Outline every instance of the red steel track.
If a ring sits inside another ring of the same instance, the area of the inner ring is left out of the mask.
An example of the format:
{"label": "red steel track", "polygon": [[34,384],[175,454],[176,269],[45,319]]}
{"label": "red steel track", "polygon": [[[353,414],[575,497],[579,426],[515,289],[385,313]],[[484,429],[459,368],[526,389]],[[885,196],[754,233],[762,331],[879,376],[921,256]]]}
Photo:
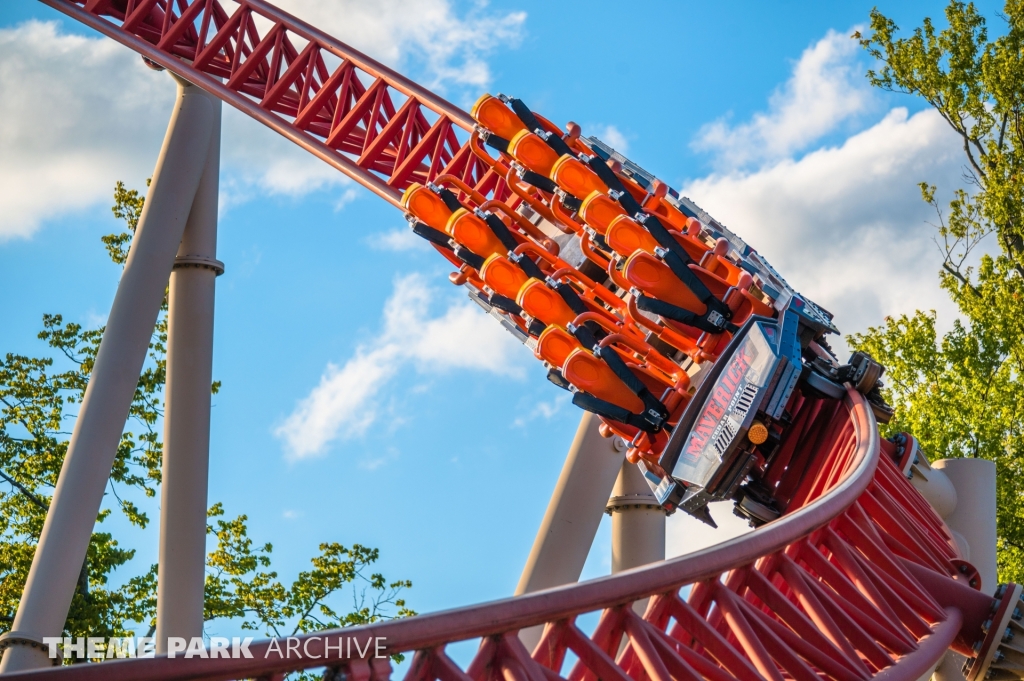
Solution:
{"label": "red steel track", "polygon": [[[414,655],[404,681],[583,681],[610,680],[815,681],[824,677],[846,681],[871,678],[911,681],[930,671],[950,646],[968,651],[995,601],[956,579],[955,555],[944,525],[900,473],[880,441],[875,421],[862,396],[851,390],[841,405],[808,404],[810,419],[800,435],[803,452],[822,462],[804,477],[795,496],[797,510],[749,534],[692,554],[613,576],[505,600],[405,619],[300,637],[299,652],[284,660],[264,642],[250,646],[254,659],[134,659],[10,675],[11,681],[52,677],[66,681],[145,679],[155,681],[253,678],[280,679],[289,671],[324,666],[325,641],[333,657],[327,664],[352,681],[387,681],[392,670],[387,658],[338,659],[336,651],[349,638],[361,644],[382,636],[388,653],[406,652]],[[446,644],[478,637],[483,643],[465,671],[445,653]],[[518,630],[545,624],[544,636],[532,654],[519,642]],[[596,629],[588,636],[575,623],[579,615],[601,612]],[[563,673],[570,650],[578,660]],[[647,600],[642,618],[633,606]]]}
{"label": "red steel track", "polygon": [[[285,660],[265,642],[250,647],[254,659],[140,659],[81,665],[10,675],[10,679],[36,678],[127,680],[282,678],[288,671],[328,666],[344,681],[386,681],[392,672],[387,657],[374,658],[366,642],[382,637],[388,654],[413,654],[406,681],[679,681],[885,680],[912,681],[930,672],[950,647],[971,657],[997,601],[977,590],[978,580],[961,558],[947,528],[894,464],[895,446],[880,439],[870,407],[851,389],[843,402],[802,398],[782,443],[792,454],[776,492],[788,500],[786,515],[745,536],[684,557],[602,579],[467,608],[301,637],[299,648]],[[468,114],[370,58],[260,0],[231,3],[223,0],[42,0],[49,5],[125,45],[276,130],[397,206],[404,188],[449,177],[481,206],[486,198],[504,200],[514,189],[466,141],[475,123]],[[444,652],[448,643],[480,638],[483,642],[470,665],[463,670]],[[516,633],[541,624],[546,628],[536,650],[526,651]],[[601,613],[595,630],[587,635],[575,623],[586,613]],[[352,639],[364,649],[350,658]],[[344,643],[347,656],[335,657]]]}
{"label": "red steel track", "polygon": [[262,0],[246,0],[229,12],[221,0],[79,0],[41,1],[123,44],[152,61],[199,86],[281,134],[397,206],[403,189],[413,182],[424,184],[442,175],[454,175],[483,194],[501,199],[509,193],[493,170],[474,156],[465,139],[475,124],[469,114],[380,63]]}

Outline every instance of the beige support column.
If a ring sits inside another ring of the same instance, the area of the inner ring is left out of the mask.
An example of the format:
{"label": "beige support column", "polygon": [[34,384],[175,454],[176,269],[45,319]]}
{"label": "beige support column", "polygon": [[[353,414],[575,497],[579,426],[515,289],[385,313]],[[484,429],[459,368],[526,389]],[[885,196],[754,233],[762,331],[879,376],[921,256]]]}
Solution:
{"label": "beige support column", "polygon": [[610,498],[607,503],[607,510],[612,516],[612,574],[617,573],[665,559],[665,526],[666,516],[637,465],[623,461]]}
{"label": "beige support column", "polygon": [[993,594],[997,586],[996,541],[996,467],[993,461],[974,458],[958,458],[935,461],[931,464],[932,468],[944,472],[955,489],[956,499],[955,507],[944,520],[950,529],[964,537],[969,545],[970,563],[978,570],[982,581],[981,590],[985,593]]}
{"label": "beige support column", "polygon": [[515,593],[519,595],[578,581],[598,528],[611,489],[624,459],[625,447],[620,438],[603,438],[598,431],[601,419],[586,411],[582,418]]}
{"label": "beige support column", "polygon": [[193,638],[203,636],[210,419],[215,292],[215,277],[223,272],[223,264],[216,260],[220,141],[220,102],[210,96],[215,115],[205,168],[191,209],[170,278],[169,291],[168,334],[157,606],[156,653],[167,653],[167,637]]}
{"label": "beige support column", "polygon": [[[520,595],[578,581],[598,529],[609,494],[623,461],[626,447],[620,438],[603,438],[599,432],[600,418],[588,412],[584,412],[515,593]],[[520,632],[520,638],[531,651],[539,639],[542,628],[534,627]]]}
{"label": "beige support column", "polygon": [[933,467],[915,439],[910,453],[904,465],[902,472],[911,482],[914,487],[932,507],[941,518],[945,519],[953,512],[957,504],[957,493],[955,488],[944,471]]}
{"label": "beige support column", "polygon": [[45,648],[33,646],[45,637],[60,637],[93,529],[177,251],[207,157],[216,112],[207,97],[194,87],[180,87],[144,208],[113,303],[91,377],[85,393],[11,632],[5,638],[10,645],[0,662],[0,674],[52,665]]}
{"label": "beige support column", "polygon": [[[627,461],[623,462],[606,509],[612,515],[612,541],[611,552],[612,574],[664,560],[666,549],[666,515],[650,488],[638,466]],[[644,614],[649,598],[634,602],[633,609],[640,615]]]}

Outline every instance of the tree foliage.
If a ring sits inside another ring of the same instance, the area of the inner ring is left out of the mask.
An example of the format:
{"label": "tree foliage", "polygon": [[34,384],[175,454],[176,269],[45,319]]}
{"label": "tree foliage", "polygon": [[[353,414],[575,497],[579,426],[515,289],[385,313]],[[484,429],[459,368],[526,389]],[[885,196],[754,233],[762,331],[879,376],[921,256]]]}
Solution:
{"label": "tree foliage", "polygon": [[939,31],[930,19],[902,38],[896,24],[877,9],[871,12],[870,35],[854,35],[879,64],[866,74],[873,86],[916,96],[927,102],[957,134],[964,155],[963,186],[941,188],[953,193],[947,207],[936,199],[937,187],[921,180],[922,198],[937,211],[937,241],[944,258],[939,282],[959,308],[960,316],[949,333],[937,334],[935,312],[901,316],[849,339],[852,346],[869,352],[887,366],[888,399],[897,411],[886,432],[910,431],[919,438],[931,458],[980,457],[996,462],[998,474],[998,515],[1000,580],[1024,580],[1024,410],[1024,318],[1021,313],[1024,290],[1024,24],[1024,1],[1008,0],[1000,17],[1001,35],[991,40],[986,20],[972,4],[953,0],[945,8],[946,27]]}
{"label": "tree foliage", "polygon": [[[0,633],[10,629],[67,448],[77,405],[81,404],[103,333],[103,328],[90,329],[47,313],[38,336],[56,355],[56,359],[9,353],[0,358]],[[207,558],[205,620],[240,619],[242,628],[268,635],[287,635],[413,615],[400,594],[413,585],[407,580],[390,581],[369,569],[379,558],[379,551],[356,544],[349,548],[337,543],[320,544],[320,552],[289,586],[284,586],[271,568],[272,544],[255,545],[249,537],[246,515],[226,520],[221,503],[210,508],[208,532],[216,538],[216,547]],[[152,629],[156,607],[157,565],[149,566],[125,580],[123,571],[140,569],[132,562],[136,550],[124,547],[108,532],[94,531],[64,630],[63,636],[117,637],[148,633],[131,629],[135,624]],[[112,500],[99,515],[97,530],[116,508],[136,527],[145,529],[151,520],[132,499],[155,498],[161,479],[163,392],[166,380],[167,302],[166,295],[106,489]],[[109,256],[116,265],[124,265],[144,204],[144,196],[118,181],[114,194],[113,216],[124,223],[124,230],[101,238]],[[342,594],[347,588],[352,607],[345,608]]]}

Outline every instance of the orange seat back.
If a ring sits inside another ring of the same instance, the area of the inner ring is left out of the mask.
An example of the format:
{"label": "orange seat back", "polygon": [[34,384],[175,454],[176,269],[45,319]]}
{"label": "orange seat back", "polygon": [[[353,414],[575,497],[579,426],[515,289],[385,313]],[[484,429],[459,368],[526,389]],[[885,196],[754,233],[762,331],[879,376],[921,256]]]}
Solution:
{"label": "orange seat back", "polygon": [[[676,335],[671,338],[683,346],[678,348],[688,353],[697,347],[697,342],[704,333],[701,329],[683,324],[669,319],[664,319],[663,322]],[[675,346],[678,347],[675,343],[671,343]]]}
{"label": "orange seat back", "polygon": [[514,112],[509,109],[501,100],[489,94],[483,94],[471,108],[471,116],[487,130],[507,140],[510,140],[519,132],[527,128]]}
{"label": "orange seat back", "polygon": [[411,184],[401,198],[401,206],[414,215],[421,222],[431,227],[444,231],[444,226],[452,215],[452,212],[434,192],[419,183]]}
{"label": "orange seat back", "polygon": [[606,234],[610,225],[617,217],[626,215],[625,210],[615,201],[602,191],[594,190],[583,200],[579,214],[589,226],[602,235]]}
{"label": "orange seat back", "polygon": [[707,253],[711,252],[711,247],[698,237],[693,235],[674,232],[673,236],[695,262],[700,263]]}
{"label": "orange seat back", "polygon": [[586,197],[595,191],[604,191],[607,187],[589,167],[576,158],[567,154],[560,157],[553,166],[551,172],[551,177],[563,190],[576,197]]}
{"label": "orange seat back", "polygon": [[637,251],[628,258],[623,268],[623,276],[632,284],[651,297],[664,301],[691,311],[699,315],[706,311],[706,307],[672,272],[669,267],[647,252]]}
{"label": "orange seat back", "polygon": [[691,269],[705,285],[713,295],[723,301],[731,286],[728,282],[717,275],[697,266],[691,266]]}
{"label": "orange seat back", "polygon": [[562,371],[564,378],[579,389],[606,401],[626,409],[633,413],[642,413],[644,406],[642,400],[632,393],[605,363],[587,351],[582,348],[572,351],[565,361]]}
{"label": "orange seat back", "polygon": [[494,291],[501,295],[514,300],[518,297],[519,291],[528,280],[528,278],[521,268],[506,257],[496,254],[487,258],[480,272],[485,284]]}
{"label": "orange seat back", "polygon": [[740,326],[752,315],[757,315],[770,317],[774,316],[774,310],[769,306],[756,298],[747,291],[734,288],[729,291],[725,298],[725,302],[733,313],[732,322]]}
{"label": "orange seat back", "polygon": [[713,334],[705,333],[697,344],[704,359],[713,361],[717,359],[728,346],[732,338],[732,334],[728,332],[722,332],[718,334]]}
{"label": "orange seat back", "polygon": [[517,304],[530,316],[540,320],[546,325],[555,325],[564,328],[575,319],[576,315],[558,293],[537,279],[531,279],[520,290],[516,300]]}
{"label": "orange seat back", "polygon": [[682,231],[686,226],[688,220],[687,216],[660,198],[652,196],[647,199],[642,205],[645,211],[655,215],[671,229]]}
{"label": "orange seat back", "polygon": [[527,168],[546,177],[550,176],[551,170],[558,158],[557,153],[539,136],[524,129],[515,135],[510,141],[509,150],[514,157]]}
{"label": "orange seat back", "polygon": [[463,208],[451,214],[444,230],[458,242],[473,252],[485,258],[494,254],[503,254],[508,251],[486,223],[474,214]]}
{"label": "orange seat back", "polygon": [[743,270],[727,259],[713,253],[709,253],[701,262],[701,266],[718,277],[726,281],[731,285],[736,285]]}
{"label": "orange seat back", "polygon": [[624,257],[628,257],[638,250],[653,254],[658,243],[655,239],[647,230],[631,219],[623,215],[614,219],[609,227],[605,236],[605,240],[609,247]]}
{"label": "orange seat back", "polygon": [[452,214],[441,198],[428,188],[418,183],[414,183],[407,188],[401,199],[402,206],[420,221],[436,230],[445,231],[447,223]]}
{"label": "orange seat back", "polygon": [[579,341],[573,336],[558,326],[548,326],[539,336],[535,353],[538,358],[557,368],[561,369],[569,355],[575,350],[582,347]]}

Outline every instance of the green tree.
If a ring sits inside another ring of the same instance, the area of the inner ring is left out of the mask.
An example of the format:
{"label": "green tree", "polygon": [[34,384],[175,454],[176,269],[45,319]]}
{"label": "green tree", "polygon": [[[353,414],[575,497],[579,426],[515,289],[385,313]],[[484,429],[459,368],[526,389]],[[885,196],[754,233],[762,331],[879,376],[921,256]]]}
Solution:
{"label": "green tree", "polygon": [[[59,315],[44,315],[40,337],[57,355],[58,360],[8,353],[0,359],[0,633],[10,629],[68,445],[76,405],[81,403],[103,332],[66,321]],[[336,543],[323,543],[311,566],[286,588],[271,568],[272,544],[255,547],[249,536],[245,514],[226,521],[221,503],[210,508],[208,532],[216,537],[216,549],[207,556],[205,620],[242,619],[241,627],[268,635],[287,635],[413,615],[401,595],[412,583],[407,580],[390,581],[370,571],[379,551],[356,544],[348,548]],[[134,635],[133,625],[152,628],[155,619],[157,567],[133,565],[134,549],[124,547],[108,532],[94,531],[63,635],[108,637]],[[151,520],[132,499],[154,498],[160,485],[162,444],[159,431],[166,375],[167,303],[165,298],[113,466],[107,491],[113,502],[99,514],[97,530],[116,508],[138,528],[146,528]],[[101,238],[113,263],[123,266],[144,205],[144,196],[117,182],[112,211],[126,229]],[[127,570],[138,572],[114,588],[110,584],[115,572],[120,576]],[[352,606],[345,609],[340,600],[347,587]],[[210,389],[216,394],[220,384],[215,382]]]}
{"label": "green tree", "polygon": [[853,35],[879,64],[866,75],[876,88],[922,97],[955,132],[964,154],[964,185],[942,188],[953,193],[947,207],[936,200],[936,186],[921,182],[922,198],[937,211],[937,242],[945,255],[939,282],[957,305],[961,317],[947,334],[937,334],[935,312],[901,316],[848,339],[853,347],[868,351],[888,367],[887,398],[897,412],[886,433],[907,430],[919,438],[931,458],[980,457],[996,462],[998,474],[998,560],[1001,580],[1024,580],[1024,467],[1024,317],[1021,303],[1024,290],[1024,9],[1024,1],[1008,0],[1000,17],[1001,35],[990,40],[986,21],[973,4],[952,0],[945,9],[946,28],[939,31],[930,19],[902,38],[895,23],[875,8],[870,15],[870,35]]}

